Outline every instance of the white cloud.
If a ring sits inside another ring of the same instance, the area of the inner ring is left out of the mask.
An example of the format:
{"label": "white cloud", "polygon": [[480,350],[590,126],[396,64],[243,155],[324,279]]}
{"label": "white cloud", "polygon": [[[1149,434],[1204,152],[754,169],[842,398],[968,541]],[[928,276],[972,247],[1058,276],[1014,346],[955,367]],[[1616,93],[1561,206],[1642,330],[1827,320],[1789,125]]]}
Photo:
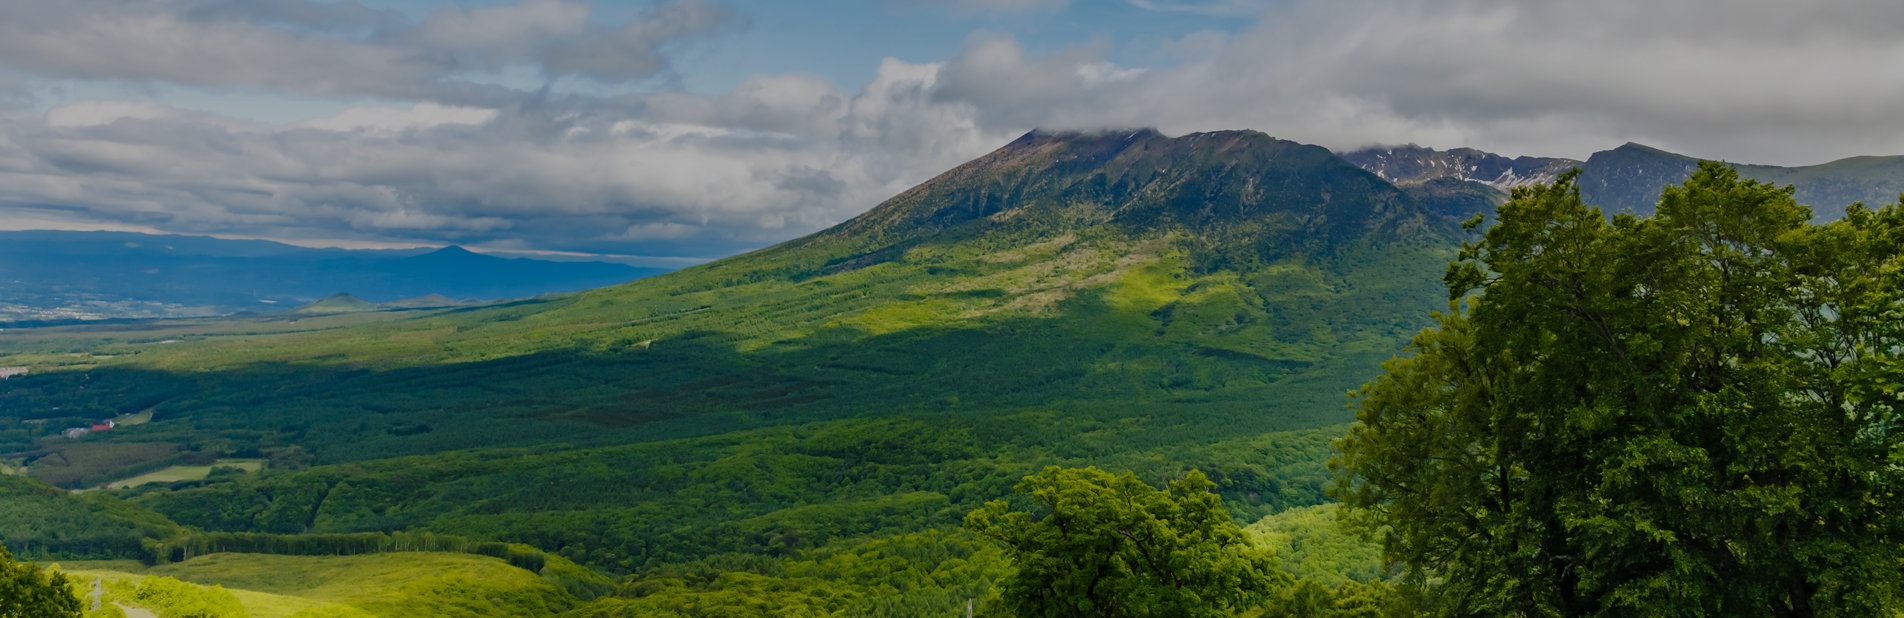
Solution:
{"label": "white cloud", "polygon": [[[497,116],[498,110],[463,107],[442,106],[430,103],[418,103],[409,110],[403,110],[387,107],[356,107],[334,116],[295,123],[288,125],[293,128],[308,128],[335,131],[365,130],[384,133],[393,133],[448,124],[479,125],[489,122]],[[53,124],[49,113],[49,125]]]}
{"label": "white cloud", "polygon": [[200,2],[181,0],[0,0],[0,64],[43,77],[156,81],[203,87],[247,86],[314,96],[372,96],[406,99],[472,99],[497,95],[498,91],[451,77],[463,71],[499,71],[510,66],[534,66],[549,78],[577,74],[612,84],[651,77],[669,68],[662,47],[716,31],[733,17],[730,11],[701,0],[672,0],[615,28],[589,26],[590,4],[557,0],[528,0],[512,5],[435,11],[419,23],[410,23],[397,14],[303,0]]}
{"label": "white cloud", "polygon": [[1510,0],[1302,0],[1261,5],[1261,21],[1200,61],[1101,84],[1067,77],[1064,69],[1103,63],[1104,53],[1081,47],[1033,59],[1012,39],[978,39],[949,64],[941,99],[973,104],[983,126],[1108,127],[1151,125],[1173,132],[1250,127],[1283,137],[1340,147],[1380,141],[1480,147],[1523,154],[1579,156],[1631,139],[1708,156],[1773,163],[1809,163],[1851,154],[1904,152],[1904,129],[1892,129],[1891,111],[1904,104],[1904,78],[1904,49],[1904,40],[1893,35],[1904,23],[1904,4],[1858,0],[1800,3],[1771,1],[1618,0],[1590,3],[1529,3]]}
{"label": "white cloud", "polygon": [[149,119],[161,118],[178,111],[150,102],[85,100],[48,109],[45,122],[51,127],[79,127],[109,124],[122,118]]}
{"label": "white cloud", "polygon": [[948,8],[956,15],[1020,13],[1033,12],[1061,12],[1070,6],[1072,0],[948,0]]}
{"label": "white cloud", "polygon": [[539,44],[548,39],[580,35],[586,28],[588,19],[593,11],[590,4],[557,0],[529,0],[518,4],[472,8],[440,8],[435,10],[420,24],[407,34],[430,48],[457,50],[472,50],[494,54],[500,61],[511,61],[527,56]]}
{"label": "white cloud", "polygon": [[715,255],[772,242],[842,221],[891,194],[996,146],[1013,136],[979,132],[958,105],[931,103],[928,85],[939,67],[890,61],[859,96],[808,76],[762,76],[721,97],[666,93],[605,100],[572,97],[533,108],[480,109],[421,103],[408,110],[383,107],[355,108],[337,116],[277,127],[233,121],[156,106],[81,105],[48,116],[82,118],[87,121],[0,122],[0,202],[56,205],[92,219],[134,221],[177,232],[286,236],[323,234],[395,242],[494,244],[518,241],[540,250]]}
{"label": "white cloud", "polygon": [[1268,9],[1275,0],[1128,0],[1130,4],[1149,10],[1163,12],[1186,13],[1226,17],[1242,17],[1258,15]]}

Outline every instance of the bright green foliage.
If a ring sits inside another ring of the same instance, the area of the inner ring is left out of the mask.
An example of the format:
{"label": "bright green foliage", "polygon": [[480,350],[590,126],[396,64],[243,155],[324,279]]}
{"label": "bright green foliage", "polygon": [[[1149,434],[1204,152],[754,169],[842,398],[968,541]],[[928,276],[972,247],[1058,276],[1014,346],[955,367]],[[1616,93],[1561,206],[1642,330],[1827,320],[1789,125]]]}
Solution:
{"label": "bright green foliage", "polygon": [[126,613],[118,605],[111,603],[103,603],[99,610],[88,610],[82,614],[83,618],[127,618]]}
{"label": "bright green foliage", "polygon": [[1305,579],[1288,588],[1279,598],[1266,606],[1260,614],[1260,618],[1411,618],[1419,615],[1420,598],[1413,587],[1397,587],[1380,580],[1364,584],[1352,581],[1341,583],[1333,589],[1317,581]]}
{"label": "bright green foliage", "polygon": [[953,616],[970,600],[984,598],[993,580],[1011,570],[1002,550],[965,532],[930,531],[852,544],[836,544],[786,560],[732,553],[661,567],[627,578],[614,598],[599,600],[573,610],[569,615],[581,617],[639,616],[843,616],[847,618],[901,618]]}
{"label": "bright green foliage", "polygon": [[212,554],[147,570],[147,576],[166,576],[193,583],[306,599],[328,604],[347,605],[380,617],[430,616],[446,618],[469,618],[532,615],[546,616],[572,607],[576,601],[548,577],[514,567],[496,558],[455,553],[407,552],[348,556],[285,556],[231,553]]}
{"label": "bright green foliage", "polygon": [[36,564],[15,562],[11,554],[4,546],[0,546],[0,618],[58,618],[77,617],[83,608],[80,599],[71,592],[69,579],[59,571],[43,569]]}
{"label": "bright green foliage", "polygon": [[167,577],[146,577],[138,586],[130,600],[154,612],[161,618],[246,618],[248,614],[237,598],[220,586],[202,587]]}
{"label": "bright green foliage", "polygon": [[[960,525],[964,514],[1009,491],[1019,480],[1048,465],[1117,467],[1154,479],[1196,467],[1206,472],[1236,519],[1250,522],[1275,511],[1323,502],[1330,442],[1342,428],[1223,437],[1156,419],[1119,419],[1073,413],[919,415],[901,419],[862,419],[730,433],[716,437],[592,448],[489,449],[319,467],[293,473],[249,475],[228,480],[130,489],[127,500],[191,525],[224,532],[177,537],[158,547],[197,555],[210,551],[261,551],[280,554],[347,553],[400,550],[395,537],[359,531],[412,529],[466,537],[446,540],[518,541],[603,571],[626,574],[715,554],[742,552],[788,557],[842,540]],[[315,533],[289,538],[244,533],[305,530]],[[422,549],[463,551],[458,545]]]}
{"label": "bright green foliage", "polygon": [[1298,579],[1313,580],[1324,585],[1337,586],[1351,581],[1365,583],[1377,581],[1389,575],[1382,565],[1380,545],[1369,541],[1350,531],[1342,530],[1336,514],[1336,504],[1327,504],[1289,509],[1267,517],[1245,528],[1258,546],[1274,552],[1279,558],[1282,568]]}
{"label": "bright green foliage", "polygon": [[321,607],[305,609],[293,614],[291,618],[380,618],[374,615],[352,607],[340,605],[329,605]]}
{"label": "bright green foliage", "polygon": [[822,618],[835,615],[857,597],[850,591],[823,581],[777,578],[742,572],[726,572],[717,575],[703,586],[694,586],[680,580],[668,579],[652,580],[639,597],[604,599],[566,614],[578,618],[659,618],[690,617],[739,618],[758,616],[770,616],[790,618]]}
{"label": "bright green foliage", "polygon": [[1570,173],[1552,187],[1517,190],[1483,240],[1468,246],[1448,276],[1452,297],[1480,292],[1414,339],[1415,357],[1386,364],[1386,374],[1360,390],[1359,423],[1340,444],[1338,495],[1349,519],[1384,531],[1385,555],[1435,579],[1446,610],[1454,614],[1600,616],[1890,616],[1897,606],[1904,546],[1904,432],[1899,432],[1900,346],[1904,346],[1904,207],[1852,208],[1840,221],[1814,226],[1788,190],[1741,180],[1726,166],[1706,162],[1681,188],[1668,188],[1654,217],[1605,216],[1581,203]]}
{"label": "bright green foliage", "polygon": [[143,557],[147,539],[167,538],[183,532],[178,526],[162,517],[111,495],[94,492],[79,497],[36,480],[20,476],[0,475],[0,539],[24,551],[22,558],[51,559],[102,559]]}
{"label": "bright green foliage", "polygon": [[1162,492],[1143,483],[1130,473],[1118,477],[1094,468],[1074,469],[1048,467],[1041,474],[1027,477],[1015,489],[1034,501],[1037,511],[1016,511],[1006,501],[994,501],[966,517],[967,528],[1006,545],[1017,570],[998,584],[1000,599],[1010,613],[1021,618],[1087,616],[1111,618],[1227,616],[1231,611],[1261,602],[1287,583],[1288,577],[1276,568],[1275,555],[1255,548],[1221,505],[1221,499],[1208,491],[1214,485],[1194,469]]}

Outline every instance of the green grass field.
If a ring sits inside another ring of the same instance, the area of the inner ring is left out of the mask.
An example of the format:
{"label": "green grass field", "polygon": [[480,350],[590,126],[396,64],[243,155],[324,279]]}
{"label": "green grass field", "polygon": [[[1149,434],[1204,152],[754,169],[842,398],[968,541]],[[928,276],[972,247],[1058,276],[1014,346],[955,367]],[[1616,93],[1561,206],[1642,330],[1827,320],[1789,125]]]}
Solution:
{"label": "green grass field", "polygon": [[165,483],[181,481],[200,480],[207,478],[212,469],[218,467],[233,467],[242,469],[248,472],[257,472],[263,469],[265,461],[261,459],[221,459],[212,465],[200,466],[175,466],[124,480],[109,483],[99,488],[112,489],[135,487],[149,483]]}
{"label": "green grass field", "polygon": [[[63,571],[89,588],[96,577],[110,588],[114,582],[123,582],[136,587],[147,575],[158,576],[147,572],[147,568],[136,561],[76,561],[59,564]],[[230,591],[244,606],[250,618],[289,618],[301,610],[322,608],[335,604],[304,598],[227,587]],[[116,601],[127,610],[128,618],[142,611],[154,616],[158,615],[130,601]]]}
{"label": "green grass field", "polygon": [[252,618],[288,618],[302,610],[344,606],[381,618],[459,618],[485,616],[550,616],[570,608],[575,601],[537,575],[494,558],[465,554],[411,552],[349,556],[289,556],[225,553],[202,556],[178,563],[148,568],[135,561],[75,561],[62,564],[61,569],[87,583],[98,577],[136,583],[144,577],[169,577],[204,586],[217,585],[233,591]]}

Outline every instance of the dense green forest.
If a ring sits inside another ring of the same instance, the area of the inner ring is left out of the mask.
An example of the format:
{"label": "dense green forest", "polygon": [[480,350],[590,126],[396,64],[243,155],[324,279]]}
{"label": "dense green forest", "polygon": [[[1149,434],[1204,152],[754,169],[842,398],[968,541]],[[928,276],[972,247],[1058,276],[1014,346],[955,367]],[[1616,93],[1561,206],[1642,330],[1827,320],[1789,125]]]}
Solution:
{"label": "dense green forest", "polygon": [[[63,504],[77,519],[113,504],[130,503],[202,531],[289,534],[424,530],[485,540],[527,543],[606,571],[626,573],[664,563],[734,552],[782,555],[824,545],[834,539],[952,526],[983,502],[1007,495],[1019,479],[1049,464],[1090,465],[1137,471],[1160,482],[1196,467],[1211,477],[1235,517],[1250,522],[1284,509],[1323,502],[1329,442],[1341,428],[1262,434],[1192,446],[1148,443],[1156,431],[1142,419],[1107,421],[1045,413],[1002,415],[934,415],[901,419],[857,420],[754,430],[715,437],[593,448],[554,445],[525,449],[489,449],[211,478],[84,495],[83,499],[46,498],[42,511]],[[25,555],[51,558],[136,557],[140,537],[157,533],[109,529],[54,539],[28,533],[39,514],[21,512],[22,519],[5,520],[9,541],[33,543]]]}

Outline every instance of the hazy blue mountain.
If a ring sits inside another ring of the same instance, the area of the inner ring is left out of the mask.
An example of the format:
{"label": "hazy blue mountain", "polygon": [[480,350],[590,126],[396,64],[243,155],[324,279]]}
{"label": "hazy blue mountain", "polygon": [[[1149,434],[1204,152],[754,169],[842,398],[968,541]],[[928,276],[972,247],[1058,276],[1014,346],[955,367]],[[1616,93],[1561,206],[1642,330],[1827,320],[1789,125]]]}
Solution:
{"label": "hazy blue mountain", "polygon": [[317,301],[291,309],[289,313],[321,314],[345,313],[376,310],[382,308],[380,305],[361,300],[347,293],[339,293]]}
{"label": "hazy blue mountain", "polygon": [[0,321],[119,317],[163,317],[222,314],[237,311],[275,312],[342,292],[376,303],[436,295],[465,299],[517,298],[615,285],[666,271],[600,262],[561,262],[482,255],[459,248],[398,250],[313,249],[266,241],[110,232],[17,231],[0,233]]}
{"label": "hazy blue mountain", "polygon": [[[1734,164],[1742,177],[1780,185],[1793,185],[1797,202],[1813,207],[1815,218],[1830,221],[1843,216],[1849,203],[1860,202],[1874,206],[1896,202],[1904,188],[1904,156],[1860,156],[1817,165],[1794,167],[1742,164]],[[1699,159],[1629,142],[1619,148],[1595,153],[1586,163],[1580,182],[1583,195],[1587,200],[1609,212],[1628,210],[1643,214],[1652,213],[1664,185],[1682,183],[1697,166]]]}

